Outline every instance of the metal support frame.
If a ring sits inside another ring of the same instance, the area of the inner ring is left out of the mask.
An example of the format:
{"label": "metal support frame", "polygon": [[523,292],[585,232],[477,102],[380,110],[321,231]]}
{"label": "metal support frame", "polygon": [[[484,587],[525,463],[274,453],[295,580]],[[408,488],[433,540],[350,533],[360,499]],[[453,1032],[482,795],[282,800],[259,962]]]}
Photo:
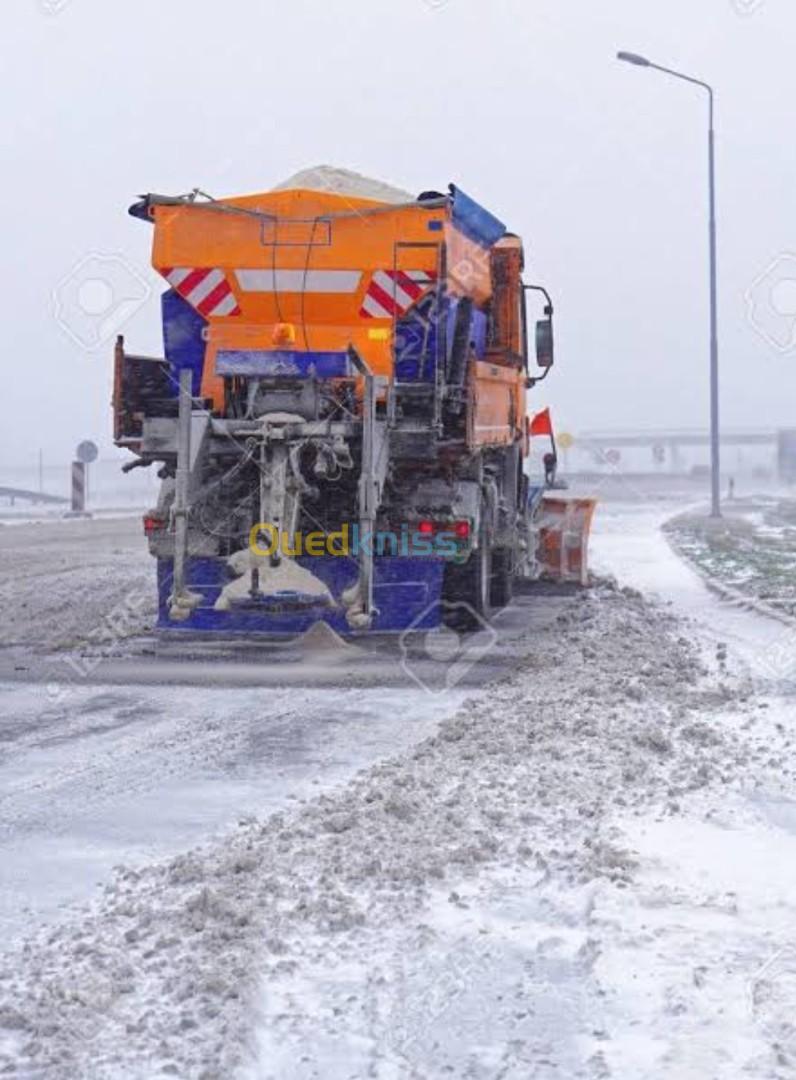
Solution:
{"label": "metal support frame", "polygon": [[[280,564],[285,548],[283,538],[287,537],[287,545],[294,543],[298,525],[302,494],[310,489],[303,481],[294,456],[300,449],[304,439],[293,432],[293,440],[287,437],[285,429],[288,425],[275,425],[266,418],[263,428],[263,439],[260,450],[260,484],[259,521],[275,528],[276,546],[270,560],[272,567]],[[299,426],[303,430],[307,426],[302,422]]]}
{"label": "metal support frame", "polygon": [[[430,321],[436,324],[436,344],[434,394],[434,411],[433,422],[435,431],[439,436],[442,432],[442,398],[445,385],[444,361],[446,352],[445,332],[446,328],[446,321],[443,317],[443,303],[446,286],[446,270],[443,244],[431,241],[396,241],[393,250],[393,271],[397,272],[399,268],[399,254],[408,250],[431,249],[436,252],[437,277],[432,289],[434,296],[434,310]],[[396,342],[398,318],[397,306],[392,314],[392,341]],[[429,327],[427,323],[423,354],[425,359]],[[391,427],[395,422],[393,400],[390,416]]]}
{"label": "metal support frame", "polygon": [[[362,536],[372,537],[380,498],[380,489],[376,469],[376,402],[375,379],[370,367],[351,345],[348,351],[350,361],[364,382],[362,440],[362,461],[359,488],[360,518],[360,531]],[[360,555],[359,596],[363,619],[368,627],[375,612],[373,597],[374,573],[374,555],[372,543],[362,544]]]}
{"label": "metal support frame", "polygon": [[179,375],[179,398],[177,432],[177,462],[174,505],[172,511],[175,535],[172,592],[170,603],[170,618],[177,620],[186,619],[199,599],[186,590],[186,573],[188,534],[189,496],[192,406],[192,369],[182,368]]}

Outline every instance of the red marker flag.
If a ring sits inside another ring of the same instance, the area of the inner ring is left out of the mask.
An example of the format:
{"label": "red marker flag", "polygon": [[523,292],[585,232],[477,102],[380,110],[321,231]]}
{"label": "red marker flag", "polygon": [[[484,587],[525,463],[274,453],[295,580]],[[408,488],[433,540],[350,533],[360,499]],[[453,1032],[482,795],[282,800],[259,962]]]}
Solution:
{"label": "red marker flag", "polygon": [[531,436],[544,435],[548,435],[552,436],[553,433],[549,407],[532,416],[529,427],[529,433]]}

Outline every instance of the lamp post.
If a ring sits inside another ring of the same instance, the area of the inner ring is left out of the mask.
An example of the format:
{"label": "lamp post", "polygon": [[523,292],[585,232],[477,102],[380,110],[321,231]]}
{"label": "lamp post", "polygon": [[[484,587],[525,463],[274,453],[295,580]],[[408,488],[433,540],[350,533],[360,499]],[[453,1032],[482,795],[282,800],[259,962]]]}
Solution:
{"label": "lamp post", "polygon": [[642,56],[627,52],[620,52],[616,55],[619,60],[643,67],[650,68],[702,88],[708,93],[709,107],[708,145],[709,189],[710,337],[710,441],[711,463],[711,517],[721,518],[720,491],[719,397],[717,288],[715,169],[714,90],[708,83],[688,75],[654,63]]}

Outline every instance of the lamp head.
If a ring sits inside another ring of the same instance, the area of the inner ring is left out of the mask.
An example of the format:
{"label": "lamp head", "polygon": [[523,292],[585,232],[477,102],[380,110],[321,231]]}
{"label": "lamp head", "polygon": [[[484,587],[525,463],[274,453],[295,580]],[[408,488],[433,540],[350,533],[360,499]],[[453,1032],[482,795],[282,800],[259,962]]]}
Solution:
{"label": "lamp head", "polygon": [[637,66],[642,66],[646,67],[650,66],[650,61],[646,58],[640,55],[634,53],[623,51],[617,52],[617,59],[633,64]]}

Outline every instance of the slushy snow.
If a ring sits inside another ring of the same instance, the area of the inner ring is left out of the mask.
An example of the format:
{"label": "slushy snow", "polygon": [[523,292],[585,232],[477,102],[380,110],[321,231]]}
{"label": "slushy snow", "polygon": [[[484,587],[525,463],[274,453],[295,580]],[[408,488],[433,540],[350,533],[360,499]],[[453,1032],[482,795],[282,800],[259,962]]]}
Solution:
{"label": "slushy snow", "polygon": [[[636,593],[607,581],[566,605],[554,633],[532,641],[514,673],[468,701],[417,748],[365,769],[351,783],[292,812],[242,822],[232,834],[166,862],[118,873],[86,918],[33,936],[0,971],[0,1066],[45,1078],[286,1078],[493,1076],[672,1078],[718,1076],[785,1077],[781,1048],[791,1022],[783,985],[767,978],[763,965],[781,941],[756,908],[745,908],[715,846],[708,874],[700,874],[698,851],[716,837],[748,830],[766,801],[786,799],[793,789],[792,745],[742,676],[731,676],[718,661],[709,671],[681,623]],[[778,902],[793,916],[792,882],[784,866],[778,879]],[[666,860],[683,861],[683,883],[671,879]],[[685,847],[695,821],[703,822],[688,852]]]}

